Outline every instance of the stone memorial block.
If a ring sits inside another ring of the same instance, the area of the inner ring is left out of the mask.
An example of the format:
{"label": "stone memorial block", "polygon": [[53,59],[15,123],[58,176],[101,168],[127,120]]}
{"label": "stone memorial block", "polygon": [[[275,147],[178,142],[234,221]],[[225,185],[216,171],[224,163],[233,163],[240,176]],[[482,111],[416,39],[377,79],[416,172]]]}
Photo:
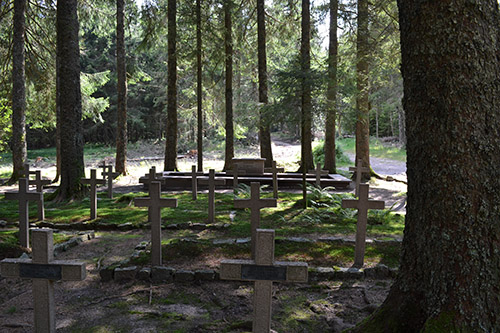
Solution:
{"label": "stone memorial block", "polygon": [[1,275],[6,278],[15,278],[32,279],[33,286],[34,314],[34,332],[56,332],[55,316],[54,287],[54,281],[62,280],[65,281],[80,281],[85,279],[86,275],[86,268],[85,263],[77,261],[57,260],[53,260],[53,231],[49,229],[33,229],[32,234],[33,251],[32,253],[33,259],[5,259],[0,262]]}
{"label": "stone memorial block", "polygon": [[241,173],[243,171],[247,173],[245,174],[262,175],[264,172],[264,164],[266,159],[264,158],[234,158],[233,157],[232,162],[233,167],[238,164],[238,169]]}
{"label": "stone memorial block", "polygon": [[107,179],[107,188],[108,198],[113,198],[113,179],[119,176],[120,174],[121,173],[111,171],[113,170],[113,166],[111,165],[104,165],[100,167],[103,169],[103,170],[101,174],[106,181]]}
{"label": "stone memorial block", "polygon": [[316,179],[315,184],[317,187],[321,187],[321,176],[323,175],[327,175],[330,173],[326,170],[322,170],[320,163],[317,163],[316,169],[314,170],[309,170],[309,173],[311,173],[315,174]]}
{"label": "stone memorial block", "polygon": [[88,178],[83,178],[81,179],[81,183],[86,185],[90,185],[90,208],[91,212],[90,215],[90,219],[93,220],[97,218],[97,185],[103,185],[107,182],[103,179],[97,179],[96,173],[96,169],[91,169],[91,177],[87,179]]}
{"label": "stone memorial block", "polygon": [[370,168],[368,167],[363,167],[362,164],[362,160],[360,159],[358,159],[356,167],[349,167],[349,171],[355,172],[356,174],[355,196],[358,197],[359,191],[359,185],[361,184],[362,174],[365,173],[370,173]]}
{"label": "stone memorial block", "polygon": [[346,199],[342,200],[342,208],[353,208],[358,209],[355,253],[354,267],[361,268],[364,263],[365,246],[366,240],[367,216],[368,209],[385,209],[385,201],[369,200],[368,196],[369,192],[369,184],[360,184],[359,193],[359,200]]}
{"label": "stone memorial block", "polygon": [[161,237],[161,208],[169,207],[173,208],[177,207],[177,199],[173,199],[161,198],[161,182],[150,182],[149,191],[149,198],[134,198],[134,204],[138,207],[148,207],[151,218],[151,240],[152,262],[153,266],[162,266]]}
{"label": "stone memorial block", "polygon": [[37,170],[33,173],[35,173],[35,180],[29,180],[29,185],[35,185],[36,187],[36,192],[38,192],[42,193],[41,200],[37,202],[38,206],[38,220],[43,222],[44,218],[44,207],[43,188],[46,184],[47,185],[51,184],[51,180],[46,179],[42,179],[40,170]]}
{"label": "stone memorial block", "polygon": [[18,200],[19,204],[19,237],[20,245],[24,247],[29,248],[29,210],[28,201],[43,201],[43,194],[39,192],[28,192],[28,178],[19,178],[19,192],[5,192],[5,200]]}
{"label": "stone memorial block", "polygon": [[225,179],[215,179],[215,172],[214,168],[209,170],[209,175],[208,179],[205,177],[200,179],[200,184],[208,184],[208,210],[209,208],[208,217],[208,223],[215,223],[215,185],[225,185],[226,183]]}
{"label": "stone memorial block", "polygon": [[275,230],[259,229],[256,232],[256,238],[257,248],[256,255],[254,260],[222,260],[220,268],[220,279],[227,280],[254,281],[254,292],[253,332],[264,333],[270,332],[271,321],[272,289],[272,282],[308,282],[308,267],[307,263],[297,262],[278,262],[274,261],[274,240]]}

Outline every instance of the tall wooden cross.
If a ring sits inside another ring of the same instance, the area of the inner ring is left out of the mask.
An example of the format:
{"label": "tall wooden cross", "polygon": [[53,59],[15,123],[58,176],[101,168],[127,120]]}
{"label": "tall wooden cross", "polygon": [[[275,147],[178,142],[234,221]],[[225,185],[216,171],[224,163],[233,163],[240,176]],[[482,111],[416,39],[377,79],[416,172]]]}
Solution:
{"label": "tall wooden cross", "polygon": [[196,165],[192,165],[192,200],[196,201],[197,199],[197,176]]}
{"label": "tall wooden cross", "polygon": [[77,261],[57,260],[53,260],[53,231],[49,229],[33,229],[32,236],[33,249],[32,253],[33,259],[5,259],[0,262],[1,276],[8,278],[17,278],[32,279],[33,288],[34,316],[34,322],[35,332],[56,332],[55,315],[56,309],[54,299],[54,281],[62,280],[65,281],[80,281],[85,279],[86,275],[86,266],[84,262]]}
{"label": "tall wooden cross", "polygon": [[365,246],[366,240],[367,218],[368,209],[385,209],[385,201],[370,200],[368,199],[369,189],[369,184],[360,184],[358,200],[346,199],[342,200],[342,208],[353,208],[358,209],[357,224],[354,267],[362,268],[364,262]]}
{"label": "tall wooden cross", "polygon": [[235,208],[251,208],[251,249],[252,259],[255,258],[256,252],[256,234],[257,230],[260,226],[260,209],[268,207],[277,207],[277,200],[273,198],[274,199],[260,199],[260,183],[256,182],[251,182],[251,195],[250,199],[235,199],[234,204]]}
{"label": "tall wooden cross", "polygon": [[148,207],[148,211],[150,212],[151,222],[151,235],[152,257],[152,266],[162,266],[161,237],[161,208],[169,207],[173,208],[177,207],[177,199],[165,198],[161,198],[161,182],[152,181],[149,186],[149,198],[134,198],[134,204],[138,207]]}
{"label": "tall wooden cross", "polygon": [[273,197],[276,199],[278,199],[278,179],[277,175],[278,173],[282,173],[284,172],[284,168],[277,168],[277,163],[273,159],[272,163],[272,167],[270,168],[265,168],[264,170],[267,174],[267,172],[272,173],[273,185]]}
{"label": "tall wooden cross", "polygon": [[24,173],[25,177],[23,178],[28,178],[29,180],[30,175],[35,174],[35,172],[30,170],[30,166],[27,162],[25,165],[24,163]]}
{"label": "tall wooden cross", "polygon": [[20,245],[24,247],[29,248],[29,209],[28,201],[41,201],[43,197],[43,194],[39,192],[28,192],[28,178],[19,178],[19,192],[5,192],[5,199],[10,200],[19,200],[19,237]]}
{"label": "tall wooden cross", "polygon": [[208,184],[208,223],[215,223],[215,185],[226,185],[226,179],[215,179],[215,172],[214,168],[209,170],[209,175],[208,179],[206,178],[200,178],[200,184]]}
{"label": "tall wooden cross", "polygon": [[51,184],[51,180],[46,179],[42,179],[40,170],[36,170],[35,173],[35,180],[29,180],[29,185],[35,185],[36,187],[36,192],[38,192],[42,193],[41,200],[37,202],[38,206],[38,220],[43,222],[44,218],[44,207],[43,188],[46,184],[47,185]]}
{"label": "tall wooden cross", "polygon": [[316,167],[317,168],[313,170],[309,170],[309,173],[311,173],[315,174],[315,179],[316,177],[315,184],[318,187],[322,186],[321,185],[321,176],[324,175],[328,175],[329,172],[326,170],[322,170],[320,163],[317,163]]}
{"label": "tall wooden cross", "polygon": [[253,332],[262,333],[270,333],[272,305],[272,281],[291,282],[299,283],[308,281],[308,267],[307,263],[299,262],[278,262],[274,261],[274,243],[275,231],[266,229],[258,229],[256,234],[257,238],[257,251],[255,260],[221,260],[220,273],[221,280],[232,280],[255,281],[254,292]]}
{"label": "tall wooden cross", "polygon": [[349,171],[357,172],[356,173],[355,197],[359,197],[359,185],[361,184],[362,176],[363,173],[370,173],[370,168],[368,167],[363,167],[362,164],[362,160],[360,159],[358,159],[356,167],[349,167]]}
{"label": "tall wooden cross", "polygon": [[111,165],[105,165],[101,166],[103,170],[101,174],[103,178],[107,180],[107,190],[108,198],[113,198],[113,179],[121,175],[117,172],[113,172],[113,166]]}
{"label": "tall wooden cross", "polygon": [[102,185],[106,183],[107,182],[103,179],[97,179],[96,173],[96,169],[91,169],[91,177],[87,179],[88,178],[82,178],[81,181],[82,184],[90,185],[90,219],[93,220],[97,218],[97,185]]}

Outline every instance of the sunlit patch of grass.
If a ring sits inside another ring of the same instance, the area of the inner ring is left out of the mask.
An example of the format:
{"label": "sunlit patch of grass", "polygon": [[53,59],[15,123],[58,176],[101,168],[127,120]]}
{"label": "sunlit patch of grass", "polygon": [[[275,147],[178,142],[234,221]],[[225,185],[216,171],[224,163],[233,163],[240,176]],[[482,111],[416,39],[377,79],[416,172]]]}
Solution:
{"label": "sunlit patch of grass", "polygon": [[[370,156],[371,156],[404,162],[406,161],[406,150],[400,147],[383,145],[380,141],[374,138],[370,138]],[[340,139],[336,141],[336,144],[340,146],[342,150],[351,153],[355,152],[355,138],[346,138],[344,139]]]}

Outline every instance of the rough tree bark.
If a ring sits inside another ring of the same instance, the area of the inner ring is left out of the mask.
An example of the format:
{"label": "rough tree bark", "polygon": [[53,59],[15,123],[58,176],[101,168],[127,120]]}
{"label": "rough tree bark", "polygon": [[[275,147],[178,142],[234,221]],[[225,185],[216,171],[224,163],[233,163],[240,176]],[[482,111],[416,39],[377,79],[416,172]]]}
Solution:
{"label": "rough tree bark", "polygon": [[164,166],[165,171],[177,171],[177,87],[177,64],[176,37],[177,33],[176,28],[176,0],[168,0],[168,7],[167,11],[168,23],[168,51],[167,64],[168,76],[167,80],[168,84],[167,91],[167,114],[166,137],[166,142]]}
{"label": "rough tree bark", "polygon": [[327,103],[327,109],[325,129],[325,138],[324,151],[325,159],[323,168],[327,170],[331,173],[336,173],[335,136],[336,105],[337,85],[337,54],[338,50],[337,31],[337,22],[338,0],[330,0],[330,15],[329,38],[328,76]]}
{"label": "rough tree bark", "polygon": [[26,0],[14,0],[13,30],[12,53],[12,134],[11,146],[13,163],[13,171],[9,183],[14,183],[24,175],[24,164],[27,158],[26,129],[26,115],[25,117],[26,105],[25,74],[25,22]]}
{"label": "rough tree bark", "polygon": [[80,83],[80,74],[79,25],[77,13],[77,0],[66,0],[57,2],[57,56],[59,60],[59,91],[57,95],[59,100],[60,114],[61,144],[61,180],[57,200],[67,200],[83,195],[83,188],[79,181],[84,175],[84,165],[83,152],[84,144],[82,124],[82,113]]}
{"label": "rough tree bark", "polygon": [[127,144],[127,92],[126,69],[126,54],[124,34],[124,0],[116,0],[116,48],[117,74],[117,122],[116,145],[116,157],[115,164],[116,172],[125,175],[127,174],[126,164]]}
{"label": "rough tree bark", "polygon": [[196,0],[196,38],[197,44],[196,48],[197,64],[197,156],[198,166],[197,164],[198,171],[203,171],[203,112],[202,105],[203,101],[202,80],[202,45],[201,22],[201,0]]}
{"label": "rough tree bark", "polygon": [[406,114],[407,144],[408,203],[399,274],[385,302],[372,318],[358,328],[359,332],[500,332],[500,300],[499,296],[500,276],[500,211],[498,207],[500,200],[500,134],[500,91],[498,50],[500,46],[498,29],[499,15],[497,0],[453,0],[433,1],[399,0],[404,97],[403,103]]}
{"label": "rough tree bark", "polygon": [[234,156],[234,136],[233,113],[233,107],[232,103],[233,97],[232,81],[233,77],[233,57],[232,24],[231,16],[232,6],[232,0],[224,0],[224,7],[225,29],[225,99],[225,122],[226,120],[225,128],[226,132],[225,149],[225,161],[223,170],[227,170],[232,169],[232,159]]}
{"label": "rough tree bark", "polygon": [[[268,104],[268,94],[267,65],[266,44],[265,15],[265,0],[257,0],[258,49],[258,67],[259,89],[259,101],[261,108]],[[264,112],[260,111],[259,128],[260,149],[261,157],[266,159],[265,164],[266,167],[272,167],[272,163],[273,159],[269,121]]]}

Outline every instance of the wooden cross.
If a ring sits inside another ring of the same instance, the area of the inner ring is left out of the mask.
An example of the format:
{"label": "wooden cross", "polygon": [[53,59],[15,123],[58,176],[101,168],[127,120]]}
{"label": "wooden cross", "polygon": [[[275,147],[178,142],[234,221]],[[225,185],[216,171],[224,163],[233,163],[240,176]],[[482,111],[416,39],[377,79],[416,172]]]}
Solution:
{"label": "wooden cross", "polygon": [[197,199],[197,176],[196,165],[192,165],[192,200],[196,201]]}
{"label": "wooden cross", "polygon": [[35,172],[34,171],[30,171],[30,166],[27,162],[25,165],[24,163],[24,173],[25,177],[23,177],[29,179],[29,178],[31,174],[35,174]]}
{"label": "wooden cross", "polygon": [[322,170],[320,163],[317,163],[316,168],[315,170],[309,170],[309,173],[311,173],[315,174],[316,178],[315,185],[318,187],[322,186],[321,185],[321,176],[324,175],[328,175],[329,172],[326,170]]}
{"label": "wooden cross", "polygon": [[221,261],[220,272],[220,279],[227,280],[255,281],[254,289],[253,322],[253,332],[264,333],[270,333],[272,296],[272,285],[273,281],[291,282],[308,282],[308,267],[307,263],[299,262],[278,262],[274,261],[274,243],[275,230],[258,229],[256,234],[257,238],[257,251],[255,260],[225,260]]}
{"label": "wooden cross", "polygon": [[284,168],[277,168],[277,163],[273,159],[272,163],[272,167],[270,168],[265,168],[265,172],[268,173],[272,173],[273,183],[273,197],[276,199],[278,199],[278,179],[277,175],[278,173],[282,173],[284,172]]}
{"label": "wooden cross", "polygon": [[29,209],[28,201],[41,201],[43,197],[43,194],[39,192],[28,192],[28,178],[19,178],[19,192],[5,192],[5,199],[10,200],[19,200],[19,235],[20,245],[24,247],[29,248]]}
{"label": "wooden cross", "polygon": [[90,215],[90,219],[93,220],[97,218],[97,185],[102,185],[106,183],[107,182],[103,179],[97,179],[96,173],[96,169],[91,169],[91,176],[89,179],[85,178],[82,178],[81,181],[82,184],[90,185],[90,208],[91,212]]}
{"label": "wooden cross", "polygon": [[113,179],[119,176],[120,174],[121,173],[111,171],[113,170],[113,166],[111,165],[104,165],[100,167],[104,169],[103,170],[101,174],[105,180],[106,178],[107,180],[107,188],[108,198],[113,198]]}
{"label": "wooden cross", "polygon": [[215,186],[218,185],[225,185],[227,180],[223,179],[215,179],[215,172],[214,168],[209,170],[209,175],[208,180],[205,176],[205,178],[200,178],[200,184],[208,184],[209,195],[208,196],[208,208],[209,212],[208,217],[208,222],[210,223],[214,223],[215,221]]}
{"label": "wooden cross", "polygon": [[251,182],[251,199],[235,199],[234,204],[235,208],[251,208],[251,249],[252,259],[254,259],[256,254],[256,234],[257,230],[260,226],[260,209],[268,207],[277,207],[277,200],[273,198],[274,199],[260,199],[260,183],[256,182]]}
{"label": "wooden cross", "polygon": [[32,279],[33,291],[34,313],[34,332],[56,332],[55,315],[56,308],[54,300],[54,281],[60,280],[67,281],[80,281],[85,279],[86,275],[86,266],[84,262],[77,261],[57,260],[53,260],[53,231],[49,229],[34,229],[32,232],[32,238],[33,248],[32,255],[33,259],[5,259],[0,262],[1,276],[8,278],[17,278]]}
{"label": "wooden cross", "polygon": [[37,170],[33,173],[35,173],[35,180],[29,180],[29,185],[35,185],[36,187],[36,192],[38,192],[42,193],[41,200],[37,202],[38,206],[38,220],[43,222],[44,218],[44,207],[43,188],[46,184],[47,185],[51,184],[51,180],[46,179],[42,179],[40,170]]}
{"label": "wooden cross", "polygon": [[367,218],[368,209],[385,209],[385,201],[368,200],[369,188],[369,184],[360,184],[358,200],[346,199],[342,200],[342,208],[353,208],[358,209],[357,224],[354,267],[360,268],[364,265],[365,244],[366,240]]}
{"label": "wooden cross", "polygon": [[363,167],[362,164],[362,160],[360,159],[358,159],[357,166],[355,167],[349,167],[349,171],[357,172],[356,173],[356,179],[355,196],[358,197],[359,191],[359,185],[361,184],[362,174],[365,173],[370,173],[370,168],[368,167]]}
{"label": "wooden cross", "polygon": [[138,207],[147,207],[151,217],[151,234],[152,256],[152,266],[162,266],[161,237],[161,208],[169,207],[173,208],[177,207],[177,199],[165,198],[161,198],[161,183],[154,181],[150,183],[149,190],[149,198],[134,198],[134,204]]}

